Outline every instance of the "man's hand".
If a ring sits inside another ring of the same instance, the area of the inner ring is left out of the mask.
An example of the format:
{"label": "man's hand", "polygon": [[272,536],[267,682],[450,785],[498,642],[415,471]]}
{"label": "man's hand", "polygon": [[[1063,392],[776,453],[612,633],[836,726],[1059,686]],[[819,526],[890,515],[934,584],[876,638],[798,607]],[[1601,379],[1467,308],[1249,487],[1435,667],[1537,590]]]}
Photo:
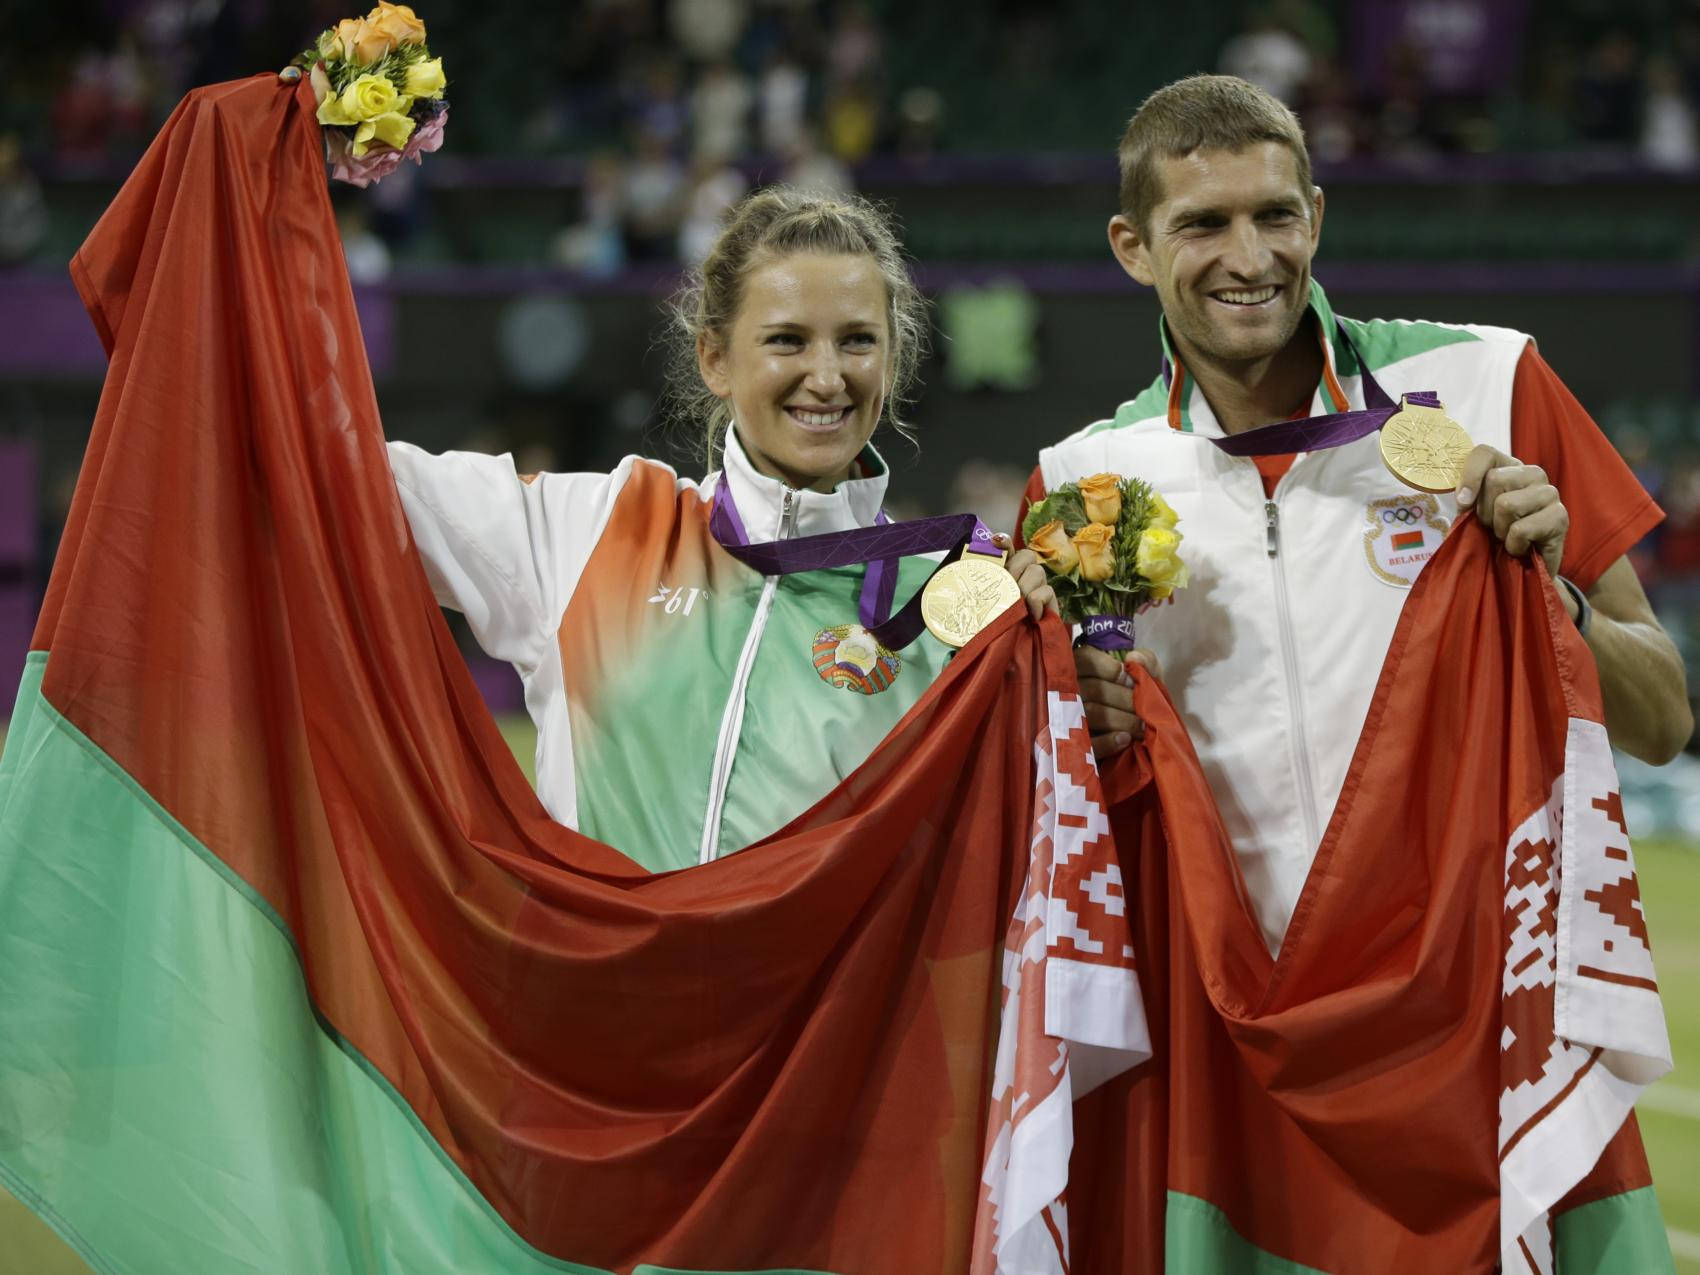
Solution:
{"label": "man's hand", "polygon": [[[1487,445],[1477,445],[1466,460],[1456,496],[1460,511],[1472,508],[1512,555],[1525,556],[1532,548],[1540,553],[1552,577],[1559,573],[1570,518],[1557,490],[1539,466],[1527,465]],[[1573,610],[1575,605],[1566,597],[1566,609]]]}
{"label": "man's hand", "polygon": [[[1059,616],[1056,597],[1043,566],[1036,555],[1030,549],[1022,549],[1009,557],[1006,563],[1007,569],[1015,579],[1032,617],[1036,620],[1046,611]],[[1007,551],[1013,544],[1009,536],[998,533],[993,536],[994,542]]]}
{"label": "man's hand", "polygon": [[1100,761],[1107,761],[1123,751],[1135,740],[1144,737],[1144,722],[1133,713],[1133,676],[1126,664],[1138,664],[1160,681],[1161,673],[1156,656],[1147,649],[1136,649],[1123,658],[1114,653],[1083,645],[1075,649],[1076,670],[1095,753]]}

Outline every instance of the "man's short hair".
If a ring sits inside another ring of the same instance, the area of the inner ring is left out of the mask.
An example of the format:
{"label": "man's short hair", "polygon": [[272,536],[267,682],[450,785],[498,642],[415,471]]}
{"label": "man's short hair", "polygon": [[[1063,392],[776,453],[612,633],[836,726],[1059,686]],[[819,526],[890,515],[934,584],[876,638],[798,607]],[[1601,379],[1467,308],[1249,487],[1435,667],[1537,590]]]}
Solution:
{"label": "man's short hair", "polygon": [[1263,141],[1284,144],[1293,154],[1302,191],[1307,197],[1312,187],[1310,161],[1301,125],[1290,109],[1273,95],[1239,77],[1201,74],[1183,78],[1152,93],[1129,121],[1118,148],[1121,212],[1146,234],[1149,218],[1164,196],[1158,162],[1159,158],[1180,158],[1201,149],[1242,150]]}

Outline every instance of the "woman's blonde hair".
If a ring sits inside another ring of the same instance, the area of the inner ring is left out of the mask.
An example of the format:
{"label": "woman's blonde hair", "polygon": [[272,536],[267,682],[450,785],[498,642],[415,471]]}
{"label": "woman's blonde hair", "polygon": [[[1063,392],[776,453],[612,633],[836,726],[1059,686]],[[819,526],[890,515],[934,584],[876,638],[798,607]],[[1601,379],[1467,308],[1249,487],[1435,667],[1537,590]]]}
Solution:
{"label": "woman's blonde hair", "polygon": [[866,255],[872,257],[885,284],[891,356],[883,418],[906,436],[909,428],[899,414],[908,400],[928,341],[926,302],[911,280],[891,218],[876,206],[858,197],[838,199],[806,194],[783,187],[769,187],[746,198],[735,207],[714,246],[701,265],[690,271],[670,306],[672,322],[669,382],[676,424],[687,430],[705,429],[704,452],[708,468],[715,468],[731,417],[730,405],[710,392],[702,378],[698,362],[698,342],[721,343],[727,340],[743,300],[744,282],[754,268],[795,253]]}

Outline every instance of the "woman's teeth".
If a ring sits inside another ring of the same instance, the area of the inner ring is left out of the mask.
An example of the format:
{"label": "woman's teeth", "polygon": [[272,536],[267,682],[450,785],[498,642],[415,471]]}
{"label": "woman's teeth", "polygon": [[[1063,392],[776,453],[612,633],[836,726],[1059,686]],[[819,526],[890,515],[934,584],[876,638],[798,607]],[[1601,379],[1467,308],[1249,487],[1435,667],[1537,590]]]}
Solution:
{"label": "woman's teeth", "polygon": [[1253,290],[1233,291],[1223,291],[1215,294],[1217,299],[1228,303],[1244,305],[1260,304],[1273,298],[1277,290],[1274,285]]}
{"label": "woman's teeth", "polygon": [[824,427],[839,423],[850,409],[846,407],[827,412],[814,412],[793,408],[787,410],[801,424],[813,427]]}

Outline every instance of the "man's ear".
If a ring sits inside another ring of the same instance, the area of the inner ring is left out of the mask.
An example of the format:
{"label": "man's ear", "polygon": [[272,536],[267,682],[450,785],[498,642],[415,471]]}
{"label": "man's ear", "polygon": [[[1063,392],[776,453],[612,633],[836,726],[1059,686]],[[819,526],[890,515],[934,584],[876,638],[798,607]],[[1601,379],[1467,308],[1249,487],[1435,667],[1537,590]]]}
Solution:
{"label": "man's ear", "polygon": [[703,332],[697,337],[696,348],[699,371],[705,384],[713,396],[724,399],[730,396],[730,384],[726,369],[725,351],[722,343]]}
{"label": "man's ear", "polygon": [[1110,218],[1107,231],[1112,252],[1125,272],[1137,282],[1145,286],[1154,286],[1155,279],[1143,233],[1131,219],[1121,213]]}
{"label": "man's ear", "polygon": [[1319,245],[1323,220],[1325,200],[1323,190],[1318,186],[1313,186],[1312,196],[1313,200],[1311,236],[1313,257]]}

